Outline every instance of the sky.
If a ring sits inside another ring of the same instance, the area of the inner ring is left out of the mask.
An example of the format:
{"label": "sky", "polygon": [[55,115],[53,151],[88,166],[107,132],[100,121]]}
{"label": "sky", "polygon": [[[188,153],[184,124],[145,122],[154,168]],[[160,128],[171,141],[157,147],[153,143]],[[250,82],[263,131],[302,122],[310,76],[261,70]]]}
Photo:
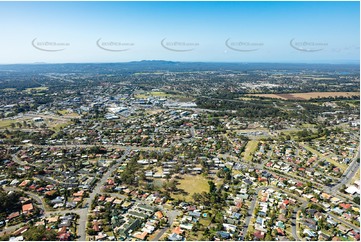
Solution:
{"label": "sky", "polygon": [[0,64],[33,63],[124,62],[130,61],[155,60],[217,62],[281,62],[304,63],[360,63],[360,2],[354,2],[0,2]]}

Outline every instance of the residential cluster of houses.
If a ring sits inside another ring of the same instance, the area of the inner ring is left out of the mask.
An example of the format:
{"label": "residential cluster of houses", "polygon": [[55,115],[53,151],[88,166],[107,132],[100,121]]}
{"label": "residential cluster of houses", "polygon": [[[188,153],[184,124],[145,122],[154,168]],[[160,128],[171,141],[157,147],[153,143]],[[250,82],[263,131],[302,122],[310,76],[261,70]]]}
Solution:
{"label": "residential cluster of houses", "polygon": [[311,145],[322,154],[325,156],[329,156],[333,160],[342,164],[349,164],[352,160],[353,157],[357,151],[358,137],[355,137],[353,133],[348,131],[343,131],[340,133],[330,134],[327,139],[323,140],[319,140],[311,142]]}
{"label": "residential cluster of houses", "polygon": [[[133,239],[144,240],[156,232],[162,222],[166,222],[167,218],[161,210],[156,206],[150,204],[154,201],[153,196],[147,194],[140,197],[133,193],[134,200],[128,200],[116,195],[112,196],[106,195],[98,195],[93,204],[94,209],[92,209],[91,214],[93,219],[90,221],[92,232],[91,236],[96,240],[131,240]],[[104,221],[108,221],[110,218],[110,223],[104,225]],[[107,210],[110,206],[111,210]],[[103,217],[105,216],[109,216],[109,218]]]}
{"label": "residential cluster of houses", "polygon": [[352,195],[356,195],[360,196],[361,190],[361,182],[360,180],[356,180],[354,183],[349,185],[345,190],[346,193]]}
{"label": "residential cluster of houses", "polygon": [[[291,220],[289,215],[293,213],[293,206],[299,203],[298,201],[286,194],[272,188],[268,188],[261,191],[258,201],[258,210],[256,210],[255,218],[254,229],[253,235],[255,240],[263,240],[268,232],[275,229],[275,239],[281,241],[288,240],[291,235],[286,233],[286,227],[291,227]],[[271,225],[269,221],[273,221]]]}
{"label": "residential cluster of houses", "polygon": [[[262,150],[263,145],[259,145],[259,151],[255,152],[255,156],[259,159],[265,161],[266,159],[265,167],[271,170],[278,171],[289,174],[293,174],[303,179],[307,179],[328,185],[328,184],[335,183],[341,176],[344,170],[329,161],[323,155],[322,157],[314,153],[297,143],[293,142],[289,142],[284,144],[283,144],[276,141],[268,143],[272,154],[271,158],[266,156],[266,150]],[[352,160],[355,153],[351,152],[345,159]],[[356,145],[353,141],[352,148]],[[315,149],[320,149],[319,147],[315,147]]]}
{"label": "residential cluster of houses", "polygon": [[[15,154],[17,156],[13,161],[3,162],[7,169],[15,168],[17,177],[32,177],[28,179],[4,179],[0,181],[2,185],[16,186],[26,190],[31,191],[45,197],[48,204],[54,208],[74,208],[81,203],[86,193],[94,187],[98,179],[107,171],[109,166],[121,156],[122,151],[110,148],[106,149],[102,148],[101,154],[92,153],[89,149],[82,148],[78,149],[74,148],[49,148],[25,147]],[[41,172],[34,172],[34,168],[43,171]]]}
{"label": "residential cluster of houses", "polygon": [[[338,222],[331,216],[325,213],[319,211],[316,209],[309,208],[311,209],[306,209],[304,214],[301,213],[302,219],[302,233],[303,237],[307,240],[336,241],[345,240],[349,241],[351,240],[360,241],[360,230],[358,229],[351,228],[342,224]],[[321,224],[321,220],[323,220],[323,225]]]}
{"label": "residential cluster of houses", "polygon": [[[4,227],[6,223],[9,227],[9,225],[13,225],[18,223],[22,223],[23,219],[28,219],[37,215],[41,212],[36,206],[33,201],[33,199],[26,197],[20,197],[19,200],[21,205],[21,209],[18,211],[12,211],[6,210],[8,211],[2,211],[5,212],[5,220],[0,224]],[[8,195],[10,195],[14,191],[10,191],[9,190]],[[12,201],[15,203],[18,201]]]}
{"label": "residential cluster of houses", "polygon": [[174,222],[173,227],[167,237],[168,241],[180,241],[185,240],[186,233],[190,231],[192,231],[194,225],[203,217],[207,217],[209,215],[206,213],[202,213],[203,207],[201,206],[198,207],[189,203],[183,202],[181,202],[178,207],[183,213],[183,214],[179,220],[179,222]]}
{"label": "residential cluster of houses", "polygon": [[72,240],[76,238],[75,229],[76,219],[75,215],[71,214],[65,214],[67,215],[60,216],[56,215],[51,217],[48,217],[43,220],[36,223],[35,226],[45,226],[45,224],[48,228],[55,229],[57,233],[57,239],[61,241],[68,241]]}

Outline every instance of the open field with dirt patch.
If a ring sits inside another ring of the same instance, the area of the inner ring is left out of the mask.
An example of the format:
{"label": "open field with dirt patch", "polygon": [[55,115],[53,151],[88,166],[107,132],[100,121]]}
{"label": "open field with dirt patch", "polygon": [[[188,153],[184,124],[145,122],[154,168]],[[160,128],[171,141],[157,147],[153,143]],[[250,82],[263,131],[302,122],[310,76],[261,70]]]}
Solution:
{"label": "open field with dirt patch", "polygon": [[192,195],[195,193],[209,192],[209,187],[208,180],[204,176],[198,175],[183,175],[181,180],[176,180],[180,183],[176,187],[182,190],[183,190],[188,193],[187,195],[177,194],[173,194],[172,197],[177,198],[183,198],[183,197],[188,201],[192,201]]}
{"label": "open field with dirt patch", "polygon": [[361,94],[358,92],[311,92],[309,93],[294,93],[274,94],[247,94],[247,96],[263,97],[267,98],[271,98],[287,100],[309,100],[313,98],[317,98],[338,97],[347,97],[358,96]]}

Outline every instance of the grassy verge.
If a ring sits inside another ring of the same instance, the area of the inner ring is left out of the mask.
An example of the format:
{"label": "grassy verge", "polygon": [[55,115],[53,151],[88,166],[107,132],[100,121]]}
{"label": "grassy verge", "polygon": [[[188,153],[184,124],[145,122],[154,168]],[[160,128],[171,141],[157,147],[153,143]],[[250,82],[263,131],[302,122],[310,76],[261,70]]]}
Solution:
{"label": "grassy verge", "polygon": [[351,183],[353,184],[355,181],[360,180],[360,168],[358,168],[358,170],[353,178],[352,177]]}

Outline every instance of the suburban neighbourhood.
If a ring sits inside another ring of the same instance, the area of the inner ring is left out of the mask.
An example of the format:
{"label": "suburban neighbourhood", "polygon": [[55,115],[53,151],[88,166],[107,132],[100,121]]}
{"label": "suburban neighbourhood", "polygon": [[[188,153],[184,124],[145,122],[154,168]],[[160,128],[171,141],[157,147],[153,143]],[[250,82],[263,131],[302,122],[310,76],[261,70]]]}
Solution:
{"label": "suburban neighbourhood", "polygon": [[[198,71],[191,74],[187,72],[136,72],[121,78],[112,73],[94,76],[90,73],[68,74],[57,73],[56,65],[52,72],[40,74],[35,78],[41,85],[29,81],[30,87],[21,82],[13,87],[1,83],[0,119],[0,238],[9,241],[47,240],[112,241],[183,241],[187,240],[208,241],[264,240],[323,241],[337,240],[360,241],[360,198],[359,137],[360,133],[359,100],[359,75],[325,70],[309,73],[295,70],[281,74],[272,68],[261,71]],[[211,76],[227,79],[226,83],[214,82]],[[333,83],[328,90],[322,90],[326,81]],[[315,84],[309,81],[310,77],[320,81]],[[158,81],[161,76],[169,81]],[[194,82],[195,76],[203,81]],[[289,94],[289,87],[296,91]],[[309,91],[318,88],[316,94]]]}

